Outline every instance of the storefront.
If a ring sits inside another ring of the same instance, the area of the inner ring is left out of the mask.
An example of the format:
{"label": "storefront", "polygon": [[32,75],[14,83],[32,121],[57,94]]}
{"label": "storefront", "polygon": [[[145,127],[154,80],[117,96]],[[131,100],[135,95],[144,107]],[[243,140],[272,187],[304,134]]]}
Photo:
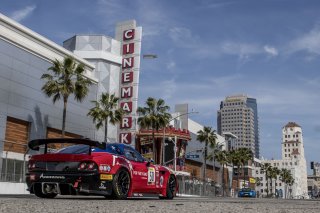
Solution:
{"label": "storefront", "polygon": [[[188,143],[191,139],[190,134],[188,130],[183,130],[172,127],[167,127],[167,128],[156,131],[154,133],[156,153],[154,161],[159,164],[163,164],[169,167],[174,168],[174,159],[176,155],[176,170],[181,171],[185,171],[185,158],[186,148]],[[145,158],[149,159],[153,158],[153,136],[152,130],[140,130],[137,134],[137,139],[136,148]]]}

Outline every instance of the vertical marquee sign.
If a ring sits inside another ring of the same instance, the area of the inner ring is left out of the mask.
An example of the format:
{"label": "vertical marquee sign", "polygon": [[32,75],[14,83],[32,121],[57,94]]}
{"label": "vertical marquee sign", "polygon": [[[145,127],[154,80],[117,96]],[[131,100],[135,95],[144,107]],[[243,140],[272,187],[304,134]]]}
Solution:
{"label": "vertical marquee sign", "polygon": [[120,107],[128,113],[123,117],[121,124],[119,126],[119,142],[122,143],[129,144],[133,146],[135,145],[135,133],[137,129],[137,117],[136,113],[138,101],[138,86],[139,82],[140,62],[141,43],[142,31],[142,27],[136,27],[136,21],[127,21],[117,25],[116,35],[116,39],[122,41],[121,45],[122,63],[121,71],[120,75],[119,86]]}

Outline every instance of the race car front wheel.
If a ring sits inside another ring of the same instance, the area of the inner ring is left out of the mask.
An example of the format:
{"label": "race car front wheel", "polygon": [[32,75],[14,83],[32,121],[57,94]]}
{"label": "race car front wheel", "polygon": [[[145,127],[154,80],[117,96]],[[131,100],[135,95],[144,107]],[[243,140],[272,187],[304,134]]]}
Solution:
{"label": "race car front wheel", "polygon": [[176,180],[174,176],[175,175],[170,175],[167,185],[166,192],[166,196],[164,197],[160,197],[160,199],[173,199],[174,195],[175,195],[176,185]]}
{"label": "race car front wheel", "polygon": [[113,196],[117,199],[126,199],[128,196],[130,185],[131,179],[130,181],[130,176],[127,170],[123,169],[120,169],[116,174],[114,177],[113,182]]}

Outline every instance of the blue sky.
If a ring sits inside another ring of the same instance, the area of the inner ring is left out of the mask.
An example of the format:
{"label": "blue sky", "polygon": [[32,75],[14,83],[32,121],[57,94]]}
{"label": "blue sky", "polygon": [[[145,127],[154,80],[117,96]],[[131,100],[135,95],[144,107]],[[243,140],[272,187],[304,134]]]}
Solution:
{"label": "blue sky", "polygon": [[139,26],[143,27],[142,54],[150,53],[157,54],[158,58],[154,60],[145,60],[141,61],[140,86],[140,104],[150,96],[164,99],[173,110],[176,103],[189,103],[189,108],[201,112],[190,117],[203,125],[216,126],[216,115],[220,101],[230,94],[246,94],[257,99],[260,123],[261,153],[268,158],[280,158],[281,148],[281,128],[289,121],[295,121],[303,127],[306,157],[308,161],[319,161],[320,125],[320,73],[320,1],[316,0],[197,0],[160,0],[100,0],[96,1],[82,0],[49,1],[33,0],[16,1],[2,0],[0,6],[0,12],[14,19],[27,27],[59,44],[75,34],[93,33],[114,36],[115,23],[129,19],[136,19]]}

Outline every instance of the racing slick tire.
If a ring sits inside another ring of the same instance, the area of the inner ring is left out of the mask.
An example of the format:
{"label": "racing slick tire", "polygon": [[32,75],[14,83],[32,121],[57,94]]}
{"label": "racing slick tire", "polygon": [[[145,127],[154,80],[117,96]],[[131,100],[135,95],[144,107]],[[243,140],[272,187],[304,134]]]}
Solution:
{"label": "racing slick tire", "polygon": [[129,191],[130,187],[131,181],[130,175],[127,170],[122,168],[123,169],[119,169],[114,177],[112,185],[113,191],[112,197],[116,199],[126,199],[128,196]]}
{"label": "racing slick tire", "polygon": [[34,192],[37,197],[42,198],[47,198],[51,199],[56,197],[57,195],[56,193],[52,193],[44,194],[42,191],[41,185],[36,186],[34,188]]}
{"label": "racing slick tire", "polygon": [[170,177],[169,177],[166,189],[166,196],[161,196],[158,198],[162,199],[165,199],[170,200],[174,198],[176,187],[176,180],[174,176],[175,175],[170,175]]}

